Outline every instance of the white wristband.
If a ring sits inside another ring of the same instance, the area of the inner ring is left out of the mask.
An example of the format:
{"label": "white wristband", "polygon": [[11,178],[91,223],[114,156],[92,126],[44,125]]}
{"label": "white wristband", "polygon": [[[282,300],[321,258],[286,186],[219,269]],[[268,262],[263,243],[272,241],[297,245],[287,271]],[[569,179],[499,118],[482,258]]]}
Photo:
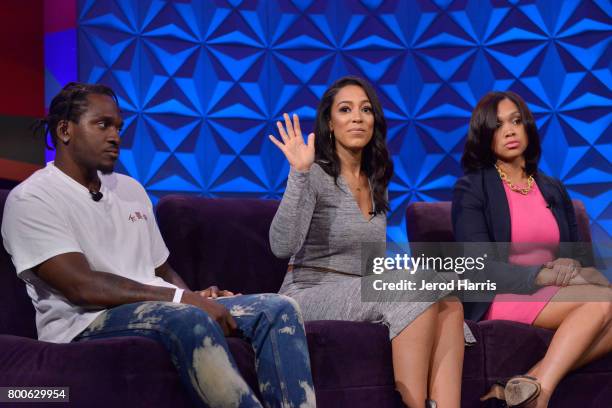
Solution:
{"label": "white wristband", "polygon": [[182,296],[184,292],[184,289],[177,288],[174,294],[174,296],[172,300],[173,303],[181,303]]}

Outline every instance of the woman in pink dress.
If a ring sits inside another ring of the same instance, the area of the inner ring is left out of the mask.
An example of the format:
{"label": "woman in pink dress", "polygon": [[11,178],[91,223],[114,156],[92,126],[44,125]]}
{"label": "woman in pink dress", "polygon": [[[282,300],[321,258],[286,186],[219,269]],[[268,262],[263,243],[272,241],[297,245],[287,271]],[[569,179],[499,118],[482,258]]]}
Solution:
{"label": "woman in pink dress", "polygon": [[505,399],[509,406],[546,407],[556,386],[568,372],[612,351],[612,290],[606,277],[589,265],[589,257],[575,247],[558,244],[579,241],[575,215],[571,201],[562,183],[538,171],[540,143],[533,115],[520,97],[512,92],[491,92],[482,98],[472,114],[462,164],[466,174],[455,185],[452,210],[454,234],[457,242],[506,242],[510,245],[497,247],[498,256],[485,271],[486,278],[496,282],[498,295],[490,302],[464,303],[465,318],[476,320],[510,320],[556,331],[545,356],[525,374],[513,377],[503,386],[496,383],[482,399],[495,398]]}

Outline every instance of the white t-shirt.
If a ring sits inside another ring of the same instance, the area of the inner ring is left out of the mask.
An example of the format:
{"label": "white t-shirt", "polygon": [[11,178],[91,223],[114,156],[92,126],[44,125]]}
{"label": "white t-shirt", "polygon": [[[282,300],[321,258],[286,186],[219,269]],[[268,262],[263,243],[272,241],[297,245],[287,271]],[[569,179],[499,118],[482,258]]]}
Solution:
{"label": "white t-shirt", "polygon": [[103,198],[98,202],[93,202],[89,190],[61,171],[51,162],[43,169],[39,170],[11,191],[6,201],[1,231],[5,248],[11,256],[19,277],[24,280],[36,311],[36,323],[39,339],[59,343],[69,342],[89,325],[103,310],[87,310],[71,303],[58,291],[49,286],[32,272],[31,268],[57,255],[72,252],[79,252],[84,254],[92,270],[113,273],[145,284],[177,288],[156,276],[154,269],[165,262],[169,254],[155,220],[152,205],[144,189],[136,180],[122,174],[100,175]]}

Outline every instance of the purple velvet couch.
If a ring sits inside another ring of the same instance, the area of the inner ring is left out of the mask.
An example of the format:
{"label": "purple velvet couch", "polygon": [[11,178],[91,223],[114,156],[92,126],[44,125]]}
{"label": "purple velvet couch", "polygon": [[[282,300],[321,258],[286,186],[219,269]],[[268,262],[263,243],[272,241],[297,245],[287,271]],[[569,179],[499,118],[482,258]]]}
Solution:
{"label": "purple velvet couch", "polygon": [[[9,257],[2,247],[0,251],[0,386],[69,386],[72,406],[95,407],[121,406],[140,407],[191,407],[165,350],[153,341],[134,337],[61,345],[37,341],[34,323],[34,311],[23,284],[17,277]],[[287,261],[275,259],[269,248],[267,230],[279,202],[250,199],[207,199],[185,196],[167,196],[157,205],[157,218],[164,238],[171,252],[170,262],[192,289],[200,289],[212,284],[244,293],[274,292],[280,287]],[[306,323],[318,407],[402,407],[399,395],[394,391],[390,344],[386,327],[368,323],[317,321]],[[464,367],[462,407],[482,407],[478,399],[492,380],[522,371],[543,354],[551,333],[518,324],[468,322],[478,340],[478,344],[467,349]],[[612,397],[612,357],[588,366],[564,380],[552,406],[608,407]],[[257,389],[253,353],[249,345],[241,340],[229,339],[230,348],[242,373],[253,389]],[[9,191],[0,190],[0,215]],[[46,404],[37,403],[30,406],[40,407]]]}

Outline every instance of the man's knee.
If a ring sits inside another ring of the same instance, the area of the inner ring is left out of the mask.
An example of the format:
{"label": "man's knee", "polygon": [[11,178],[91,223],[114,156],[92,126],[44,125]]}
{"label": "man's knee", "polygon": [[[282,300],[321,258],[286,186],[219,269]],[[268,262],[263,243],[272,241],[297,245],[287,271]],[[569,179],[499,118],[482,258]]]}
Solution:
{"label": "man's knee", "polygon": [[298,303],[294,299],[290,297],[285,295],[276,294],[271,296],[269,301],[272,307],[273,307],[284,312],[287,312],[295,314],[301,314],[300,308]]}
{"label": "man's knee", "polygon": [[299,305],[296,300],[288,296],[284,295],[277,295],[279,299],[278,300],[281,304],[284,309],[293,311],[295,313],[300,314],[301,312]]}
{"label": "man's knee", "polygon": [[161,328],[168,327],[172,327],[176,329],[185,328],[192,328],[199,325],[205,328],[209,326],[213,326],[215,323],[206,312],[199,308],[191,305],[185,304],[166,302],[146,302],[134,310],[132,324],[158,326]]}
{"label": "man's knee", "polygon": [[297,302],[292,298],[284,295],[276,294],[263,294],[258,296],[261,303],[260,306],[267,316],[272,320],[280,319],[285,322],[296,319],[301,323],[303,323],[300,308]]}

